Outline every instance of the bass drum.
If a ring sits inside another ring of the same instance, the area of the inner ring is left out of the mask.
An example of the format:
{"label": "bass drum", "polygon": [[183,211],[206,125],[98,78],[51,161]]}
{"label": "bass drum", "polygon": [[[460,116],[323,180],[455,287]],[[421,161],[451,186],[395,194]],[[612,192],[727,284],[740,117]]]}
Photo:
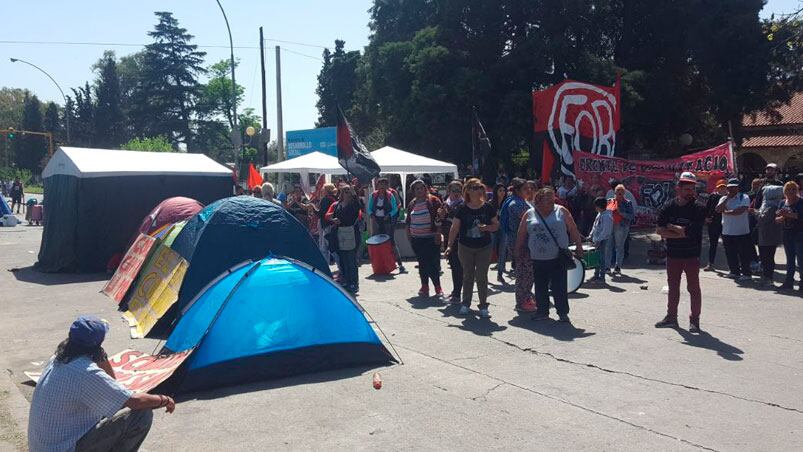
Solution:
{"label": "bass drum", "polygon": [[567,270],[567,283],[568,293],[574,293],[581,287],[584,282],[585,278],[585,266],[582,261],[578,260],[576,257],[572,257],[577,267]]}

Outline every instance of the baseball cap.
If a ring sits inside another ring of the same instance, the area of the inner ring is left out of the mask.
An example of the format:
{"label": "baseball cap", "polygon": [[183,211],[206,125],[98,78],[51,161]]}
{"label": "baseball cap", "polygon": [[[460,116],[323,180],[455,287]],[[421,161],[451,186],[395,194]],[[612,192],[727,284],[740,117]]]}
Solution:
{"label": "baseball cap", "polygon": [[778,165],[775,163],[768,163],[765,168],[771,168],[778,169]]}
{"label": "baseball cap", "polygon": [[108,324],[104,321],[94,316],[80,316],[71,325],[69,333],[69,340],[77,344],[87,347],[94,347],[98,346],[102,343],[109,328]]}
{"label": "baseball cap", "polygon": [[722,179],[721,179],[716,182],[716,188],[722,187],[723,186],[727,186],[727,184],[726,180]]}
{"label": "baseball cap", "polygon": [[740,185],[740,183],[738,179],[734,178],[728,180],[727,187],[739,187]]}
{"label": "baseball cap", "polygon": [[693,172],[684,172],[680,174],[679,182],[684,183],[696,183],[697,179]]}

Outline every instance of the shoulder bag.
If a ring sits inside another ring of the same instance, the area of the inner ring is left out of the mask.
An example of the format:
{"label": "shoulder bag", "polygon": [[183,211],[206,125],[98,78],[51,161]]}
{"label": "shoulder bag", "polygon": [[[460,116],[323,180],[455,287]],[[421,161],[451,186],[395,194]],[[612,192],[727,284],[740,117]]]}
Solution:
{"label": "shoulder bag", "polygon": [[547,224],[545,220],[536,207],[533,209],[538,216],[552,239],[558,248],[558,260],[561,266],[567,270],[575,269],[577,265],[571,252],[568,248],[561,248],[556,238]]}

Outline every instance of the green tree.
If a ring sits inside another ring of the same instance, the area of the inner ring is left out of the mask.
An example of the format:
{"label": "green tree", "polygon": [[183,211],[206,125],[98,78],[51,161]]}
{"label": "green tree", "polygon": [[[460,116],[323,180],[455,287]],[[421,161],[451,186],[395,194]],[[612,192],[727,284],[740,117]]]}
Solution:
{"label": "green tree", "polygon": [[[207,70],[210,77],[207,83],[201,87],[199,100],[196,106],[196,112],[201,119],[212,120],[225,119],[230,129],[233,128],[232,83],[229,73],[230,69],[230,60],[226,59],[218,62],[210,66]],[[242,105],[245,90],[243,86],[238,84],[236,92],[237,104]],[[235,61],[235,69],[240,62]]]}
{"label": "green tree", "polygon": [[122,150],[154,152],[176,152],[176,151],[170,141],[165,136],[158,136],[154,137],[148,137],[140,138],[136,137],[121,145]]}
{"label": "green tree", "polygon": [[[15,141],[15,162],[18,167],[27,169],[38,174],[41,170],[40,164],[42,160],[47,154],[48,145],[45,137],[23,134]],[[26,95],[23,102],[23,115],[21,125],[22,130],[29,131],[40,132],[44,131],[42,110],[42,106],[38,98],[34,95]]]}
{"label": "green tree", "polygon": [[103,148],[115,148],[125,141],[126,132],[124,124],[125,120],[122,108],[120,80],[117,70],[117,64],[115,55],[113,51],[106,51],[103,56],[94,67],[98,74],[95,84],[94,138],[94,145]]}
{"label": "green tree", "polygon": [[[23,114],[23,106],[25,97],[28,92],[22,89],[2,87],[0,90],[0,128],[6,129],[12,127],[20,130]],[[0,166],[10,166],[14,159],[13,145],[4,135],[0,140]]]}
{"label": "green tree", "polygon": [[62,131],[60,114],[58,105],[53,102],[48,102],[45,109],[43,125],[45,131],[53,133],[53,138],[55,142],[61,142],[62,139],[61,132]]}
{"label": "green tree", "polygon": [[328,48],[323,51],[323,66],[318,76],[318,85],[316,89],[319,99],[316,104],[319,116],[315,127],[333,126],[337,124],[337,106],[341,105],[347,107],[352,105],[355,92],[358,84],[357,71],[361,56],[359,51],[344,51],[345,41],[335,40],[335,52],[331,54]]}
{"label": "green tree", "polygon": [[177,148],[179,143],[185,143],[189,149],[193,149],[191,123],[195,103],[200,93],[200,85],[196,77],[206,72],[202,66],[205,53],[197,51],[197,46],[191,43],[193,36],[188,33],[169,12],[156,12],[158,22],[153,31],[147,33],[153,38],[153,42],[147,45],[142,58],[140,76],[133,90],[130,115],[136,134],[144,136],[164,136]]}
{"label": "green tree", "polygon": [[95,147],[95,105],[92,94],[92,89],[87,81],[84,86],[72,89],[73,97],[68,97],[68,104],[74,104],[71,116],[71,145],[86,147]]}

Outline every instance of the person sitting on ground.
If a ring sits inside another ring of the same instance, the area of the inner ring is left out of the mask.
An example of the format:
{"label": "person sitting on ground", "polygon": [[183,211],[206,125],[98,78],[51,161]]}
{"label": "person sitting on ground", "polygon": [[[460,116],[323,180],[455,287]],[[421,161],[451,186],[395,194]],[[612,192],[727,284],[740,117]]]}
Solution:
{"label": "person sitting on ground", "polygon": [[588,282],[605,284],[605,277],[608,267],[608,260],[606,254],[606,250],[608,246],[608,242],[613,239],[614,222],[612,211],[607,209],[608,201],[603,197],[599,197],[594,200],[594,204],[597,214],[591,230],[590,236],[591,240],[594,244],[599,256],[599,266],[594,270],[594,275]]}
{"label": "person sitting on ground", "polygon": [[30,409],[28,432],[29,449],[33,452],[46,451],[137,451],[151,428],[153,409],[164,408],[171,414],[175,408],[175,401],[168,396],[139,393],[135,394],[118,383],[102,345],[108,330],[107,323],[93,316],[80,316],[73,322],[67,339],[58,344],[56,353],[43,372],[34,391]]}

